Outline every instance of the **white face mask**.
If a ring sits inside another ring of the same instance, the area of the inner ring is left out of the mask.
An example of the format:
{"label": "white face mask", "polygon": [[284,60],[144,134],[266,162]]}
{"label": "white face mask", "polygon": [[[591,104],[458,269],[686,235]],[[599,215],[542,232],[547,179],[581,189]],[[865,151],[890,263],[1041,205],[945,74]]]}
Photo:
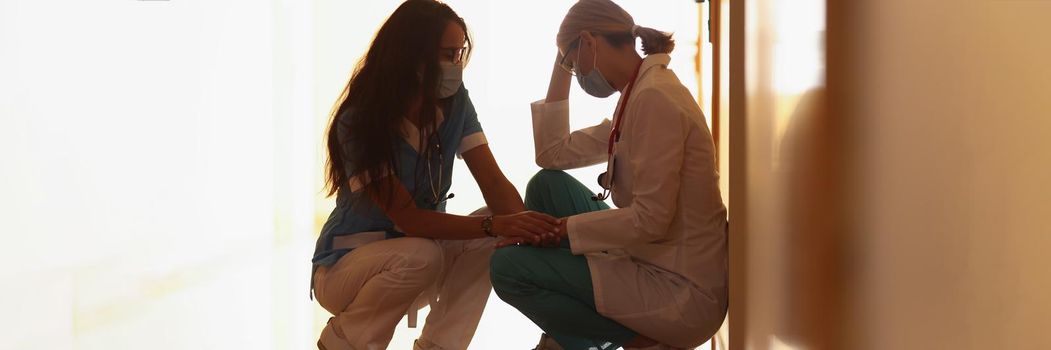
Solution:
{"label": "white face mask", "polygon": [[447,98],[453,96],[459,89],[462,84],[462,76],[464,68],[462,64],[456,64],[448,62],[442,62],[441,65],[442,75],[438,87],[438,98]]}

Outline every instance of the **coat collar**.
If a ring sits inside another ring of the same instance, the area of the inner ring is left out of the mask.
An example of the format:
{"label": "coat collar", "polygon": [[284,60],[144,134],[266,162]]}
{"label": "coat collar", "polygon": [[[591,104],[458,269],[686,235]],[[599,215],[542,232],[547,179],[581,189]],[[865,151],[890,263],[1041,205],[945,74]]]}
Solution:
{"label": "coat collar", "polygon": [[[671,59],[670,55],[666,54],[654,54],[644,57],[638,75],[632,84],[635,84],[642,80],[642,79],[651,68],[658,67],[667,67]],[[621,94],[626,90],[627,86],[621,90]]]}

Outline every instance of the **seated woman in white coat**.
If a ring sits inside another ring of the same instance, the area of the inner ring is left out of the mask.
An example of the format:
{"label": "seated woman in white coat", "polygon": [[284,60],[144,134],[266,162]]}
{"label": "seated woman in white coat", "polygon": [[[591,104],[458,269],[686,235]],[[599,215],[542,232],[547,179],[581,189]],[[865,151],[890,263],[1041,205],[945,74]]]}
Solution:
{"label": "seated woman in white coat", "polygon": [[[490,271],[493,287],[501,299],[514,306],[546,332],[538,348],[589,349],[639,348],[672,349],[697,347],[711,337],[721,325],[727,309],[727,214],[720,196],[713,141],[701,110],[689,91],[667,67],[674,44],[669,35],[653,29],[636,26],[631,16],[610,0],[580,0],[566,15],[556,39],[559,52],[553,69],[547,99],[532,104],[536,160],[545,169],[535,176],[526,190],[525,207],[563,219],[559,232],[561,242],[554,246],[537,245],[517,239],[505,239],[492,258]],[[569,132],[568,92],[573,74],[586,93],[602,99],[620,91],[620,99],[612,120],[604,120],[597,126]],[[606,161],[608,171],[599,179],[604,192],[594,196],[585,186],[560,170],[599,164]],[[600,201],[611,195],[617,209],[611,209]],[[645,59],[635,50],[636,38],[641,38]]]}

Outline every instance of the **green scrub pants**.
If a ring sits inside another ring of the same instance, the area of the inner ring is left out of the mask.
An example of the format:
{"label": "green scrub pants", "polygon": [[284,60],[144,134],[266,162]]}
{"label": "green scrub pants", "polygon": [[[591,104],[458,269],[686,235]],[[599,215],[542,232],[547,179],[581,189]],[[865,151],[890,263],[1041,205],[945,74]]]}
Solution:
{"label": "green scrub pants", "polygon": [[[597,312],[589,266],[585,257],[574,255],[570,251],[568,238],[563,238],[561,248],[543,248],[527,246],[512,246],[499,249],[492,255],[490,275],[493,287],[500,298],[517,309],[529,318],[567,350],[616,349],[636,337],[637,333],[602,315]],[[548,214],[560,218],[592,211],[609,209],[608,204],[590,199],[593,193],[570,175],[562,171],[542,170],[529,181],[524,202],[527,209]]]}

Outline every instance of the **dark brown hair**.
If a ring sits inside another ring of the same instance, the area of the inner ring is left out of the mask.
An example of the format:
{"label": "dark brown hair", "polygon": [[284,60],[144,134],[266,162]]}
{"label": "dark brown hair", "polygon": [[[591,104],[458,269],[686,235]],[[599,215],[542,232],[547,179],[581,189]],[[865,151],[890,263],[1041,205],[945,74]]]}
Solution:
{"label": "dark brown hair", "polygon": [[[395,10],[377,32],[367,52],[358,63],[334,108],[327,132],[326,188],[329,197],[348,187],[351,177],[360,176],[366,183],[364,188],[368,193],[377,194],[379,181],[366,181],[370,179],[379,179],[389,174],[396,176],[400,173],[397,164],[397,147],[402,136],[402,125],[411,105],[416,101],[420,102],[419,119],[421,143],[436,130],[436,110],[425,106],[434,106],[438,104],[437,92],[441,71],[438,59],[441,39],[449,23],[455,23],[468,33],[466,23],[448,5],[432,0],[407,0]],[[471,54],[471,40],[468,34],[464,60]],[[420,159],[430,159],[431,152],[429,148],[420,155]]]}

